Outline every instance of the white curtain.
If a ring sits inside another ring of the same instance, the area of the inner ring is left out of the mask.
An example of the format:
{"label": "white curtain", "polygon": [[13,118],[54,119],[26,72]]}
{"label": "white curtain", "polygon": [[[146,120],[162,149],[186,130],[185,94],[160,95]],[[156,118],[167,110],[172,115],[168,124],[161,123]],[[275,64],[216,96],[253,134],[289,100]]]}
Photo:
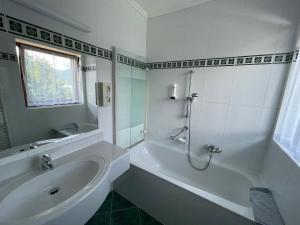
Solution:
{"label": "white curtain", "polygon": [[71,104],[76,104],[81,102],[80,96],[80,86],[78,58],[60,53],[48,50],[33,47],[24,45],[20,45],[20,50],[23,81],[26,99],[26,105],[29,107],[36,107]]}
{"label": "white curtain", "polygon": [[289,156],[297,162],[300,163],[300,60],[296,60],[298,61],[292,63],[288,80],[278,120],[275,132],[274,138],[277,142]]}

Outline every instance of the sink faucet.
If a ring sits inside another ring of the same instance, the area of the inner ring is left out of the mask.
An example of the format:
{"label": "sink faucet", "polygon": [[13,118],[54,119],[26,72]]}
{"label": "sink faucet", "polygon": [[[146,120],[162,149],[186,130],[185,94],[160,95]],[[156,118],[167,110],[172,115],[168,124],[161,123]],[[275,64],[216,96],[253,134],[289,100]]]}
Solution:
{"label": "sink faucet", "polygon": [[43,169],[46,170],[52,169],[51,170],[54,168],[54,164],[52,159],[50,155],[47,154],[43,154],[41,158],[41,164]]}

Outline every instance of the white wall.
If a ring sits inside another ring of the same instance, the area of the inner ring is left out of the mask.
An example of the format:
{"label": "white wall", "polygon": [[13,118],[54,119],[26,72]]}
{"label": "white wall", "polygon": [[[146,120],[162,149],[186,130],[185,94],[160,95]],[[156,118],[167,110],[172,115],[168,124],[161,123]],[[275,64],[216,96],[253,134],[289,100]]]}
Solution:
{"label": "white wall", "polygon": [[129,4],[127,0],[50,0],[33,0],[30,2],[35,2],[38,6],[46,8],[74,20],[87,25],[91,27],[91,33],[85,33],[67,25],[49,18],[17,4],[9,0],[1,0],[3,7],[0,8],[0,12],[3,12],[8,15],[34,24],[66,35],[94,45],[109,49],[113,46],[132,52],[138,55],[145,56],[146,48],[146,25],[147,21],[136,9]]}
{"label": "white wall", "polygon": [[195,59],[200,58],[244,55],[281,52],[286,52],[291,50],[298,14],[299,1],[295,0],[278,1],[278,0],[224,0],[222,1],[208,1],[198,6],[162,16],[152,18],[148,20],[147,47],[147,57],[151,61],[182,59]]}
{"label": "white wall", "polygon": [[[51,10],[59,14],[75,20],[91,27],[91,33],[85,33],[67,25],[42,15],[29,9],[19,5],[9,0],[0,0],[0,12],[5,14],[48,29],[97,46],[111,50],[112,46],[117,46],[117,47],[141,56],[145,56],[146,52],[146,39],[147,21],[128,1],[122,0],[53,0],[49,1],[39,0],[33,0],[37,5]],[[111,142],[112,140],[112,107],[103,107],[98,109],[99,117],[99,128],[104,131],[104,139]],[[97,71],[97,77],[98,81],[111,81],[112,73],[111,66],[111,61],[99,58],[96,59]],[[14,53],[14,48],[8,47],[4,44],[0,46],[0,51]]]}
{"label": "white wall", "polygon": [[[113,110],[112,106],[107,106],[105,107],[99,107],[98,110],[98,120],[99,128],[103,133],[103,139],[112,143],[113,141]],[[107,82],[112,82],[112,62],[105,62],[101,59],[97,58],[96,63],[98,81]]]}
{"label": "white wall", "polygon": [[[223,154],[215,155],[215,159],[232,166],[258,173],[263,159],[278,108],[279,101],[288,66],[283,64],[274,65],[260,65],[200,68],[194,69],[192,91],[201,94],[193,106],[192,131],[192,151],[201,156],[200,147],[206,144],[216,144],[224,148]],[[293,0],[285,1],[259,0],[252,1],[230,0],[226,1],[209,1],[199,6],[162,16],[149,19],[148,24],[147,56],[150,61],[190,59],[285,52],[292,50],[293,43],[298,17],[299,2]],[[151,70],[148,75],[149,85],[148,138],[175,147],[185,150],[185,146],[170,142],[169,137],[179,128],[184,126],[187,121],[183,118],[184,110],[184,101],[168,101],[168,86],[174,83],[178,84],[179,98],[184,98],[186,94],[187,74],[188,69],[167,69],[165,70]]]}
{"label": "white wall", "polygon": [[273,140],[270,145],[263,164],[262,176],[267,185],[272,191],[276,201],[284,220],[286,225],[295,225],[299,224],[300,218],[299,210],[300,204],[300,197],[299,193],[300,187],[300,170],[299,166],[295,164],[292,160]]}
{"label": "white wall", "polygon": [[[86,96],[87,114],[87,119],[89,123],[93,123],[98,124],[98,108],[96,104],[96,100],[95,85],[98,79],[97,71],[91,70],[93,71],[87,71],[84,73],[85,89]],[[84,64],[87,66],[91,67],[96,66],[96,57],[88,56],[87,57],[86,55]]]}
{"label": "white wall", "polygon": [[[299,193],[300,187],[300,169],[298,165],[289,157],[273,139],[271,139],[269,147],[263,163],[262,171],[261,175],[267,186],[272,190],[283,217],[286,225],[294,225],[299,224],[300,218],[299,210],[300,204],[300,197]],[[299,20],[297,32],[295,39],[295,48],[299,49],[300,45],[300,20]]]}

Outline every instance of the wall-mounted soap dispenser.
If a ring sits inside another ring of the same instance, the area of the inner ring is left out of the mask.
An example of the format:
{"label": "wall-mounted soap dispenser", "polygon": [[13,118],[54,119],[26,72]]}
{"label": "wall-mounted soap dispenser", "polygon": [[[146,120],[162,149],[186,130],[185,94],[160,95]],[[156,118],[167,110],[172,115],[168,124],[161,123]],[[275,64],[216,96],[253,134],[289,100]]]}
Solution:
{"label": "wall-mounted soap dispenser", "polygon": [[173,100],[177,99],[177,95],[176,97],[177,94],[176,91],[177,93],[177,85],[176,84],[172,84],[170,87],[170,99]]}
{"label": "wall-mounted soap dispenser", "polygon": [[95,82],[96,100],[96,104],[99,106],[110,106],[112,103],[112,90],[111,83],[103,82],[97,82],[96,84]]}

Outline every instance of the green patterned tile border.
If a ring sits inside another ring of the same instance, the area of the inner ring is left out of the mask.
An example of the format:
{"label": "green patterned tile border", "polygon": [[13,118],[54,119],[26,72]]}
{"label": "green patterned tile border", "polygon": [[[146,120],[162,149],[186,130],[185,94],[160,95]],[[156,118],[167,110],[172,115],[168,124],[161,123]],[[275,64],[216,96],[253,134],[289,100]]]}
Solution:
{"label": "green patterned tile border", "polygon": [[[0,30],[20,36],[54,45],[78,52],[83,53],[102,58],[109,60],[112,60],[112,51],[84,42],[62,34],[44,28],[9,16],[5,16],[2,14],[0,14]],[[138,61],[130,58],[126,56],[121,56],[121,58],[125,60],[119,62],[129,65],[143,69],[147,68],[145,62]],[[7,24],[7,26],[4,25]]]}
{"label": "green patterned tile border", "polygon": [[[214,58],[198,59],[171,61],[145,63],[123,55],[118,55],[117,58],[118,62],[128,65],[143,69],[167,69],[184,68],[207,67],[233,66],[252,65],[290,63],[298,59],[299,50],[295,50],[297,51],[286,53],[264,54],[258,55],[238,56]],[[111,51],[73,38],[47,29],[0,13],[0,31],[3,31],[27,38],[36,40],[78,52],[87,54],[109,60],[112,60],[112,53]],[[0,59],[7,59],[6,54],[8,54],[8,60],[17,61],[15,54],[1,53]]]}
{"label": "green patterned tile border", "polygon": [[5,31],[6,30],[5,27],[5,19],[4,15],[0,13],[0,30]]}
{"label": "green patterned tile border", "polygon": [[149,70],[156,69],[169,69],[184,68],[207,67],[235,66],[250,65],[278,64],[283,63],[290,63],[297,60],[299,54],[299,50],[295,50],[297,51],[287,53],[265,54],[258,55],[238,56],[230,57],[212,58],[202,59],[184,60],[174,61],[154,62],[146,64],[146,68],[151,69]]}
{"label": "green patterned tile border", "polygon": [[13,61],[17,62],[15,61],[17,61],[17,57],[16,54],[15,54],[0,52],[0,60]]}
{"label": "green patterned tile border", "polygon": [[82,66],[81,69],[83,72],[87,72],[96,71],[96,65],[90,65],[88,66]]}
{"label": "green patterned tile border", "polygon": [[0,15],[0,29],[9,33],[35,40],[39,41],[53,45],[62,47],[67,49],[86,54],[102,58],[109,60],[112,60],[112,52],[109,50],[78,40],[73,38],[50,30],[18,19],[8,16]]}
{"label": "green patterned tile border", "polygon": [[131,66],[133,66],[141,69],[145,69],[146,67],[146,63],[142,62],[126,56],[119,54],[118,53],[117,58],[118,62],[124,64]]}

